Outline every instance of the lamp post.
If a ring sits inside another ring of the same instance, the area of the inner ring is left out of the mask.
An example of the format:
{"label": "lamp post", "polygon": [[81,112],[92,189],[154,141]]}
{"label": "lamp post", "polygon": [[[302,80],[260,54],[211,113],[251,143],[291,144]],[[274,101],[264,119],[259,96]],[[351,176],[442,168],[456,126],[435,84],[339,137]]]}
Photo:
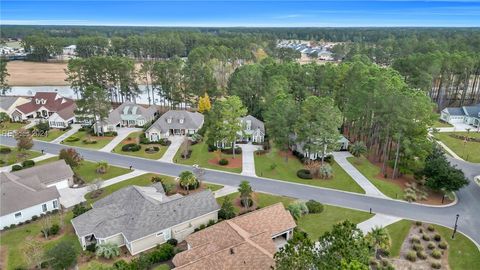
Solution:
{"label": "lamp post", "polygon": [[452,236],[452,239],[454,239],[456,231],[457,231],[457,224],[459,216],[459,214],[457,214],[456,217],[454,228]]}

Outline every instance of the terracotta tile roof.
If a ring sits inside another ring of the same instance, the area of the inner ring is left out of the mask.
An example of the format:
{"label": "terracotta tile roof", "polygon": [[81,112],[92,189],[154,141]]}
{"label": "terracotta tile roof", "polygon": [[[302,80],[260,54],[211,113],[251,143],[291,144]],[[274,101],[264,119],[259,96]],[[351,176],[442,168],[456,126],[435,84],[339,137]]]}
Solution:
{"label": "terracotta tile roof", "polygon": [[[44,107],[50,111],[57,112],[76,104],[72,99],[62,97],[58,93],[54,92],[36,92],[32,98],[29,103],[26,103],[19,106],[16,109],[25,114],[29,114],[36,111],[42,107]],[[42,99],[46,101],[45,104],[37,104],[36,100],[40,100]]]}
{"label": "terracotta tile roof", "polygon": [[272,237],[295,227],[296,225],[291,215],[284,207],[282,203],[278,203],[273,205],[235,218],[230,220],[224,221],[200,231],[189,236],[186,239],[190,249],[175,256],[172,262],[178,267],[175,269],[270,269],[274,264],[273,256],[276,250]]}

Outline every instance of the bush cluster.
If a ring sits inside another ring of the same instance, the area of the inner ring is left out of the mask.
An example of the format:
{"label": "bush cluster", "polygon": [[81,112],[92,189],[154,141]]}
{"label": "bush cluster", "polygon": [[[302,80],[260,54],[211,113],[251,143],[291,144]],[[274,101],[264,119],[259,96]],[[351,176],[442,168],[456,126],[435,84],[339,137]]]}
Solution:
{"label": "bush cluster", "polygon": [[218,163],[220,163],[218,164],[224,166],[229,164],[229,161],[227,159],[223,158],[221,159],[220,159]]}
{"label": "bush cluster", "polygon": [[430,241],[431,239],[429,235],[425,234],[423,234],[422,237],[422,239],[426,241]]}
{"label": "bush cluster", "polygon": [[124,152],[135,152],[140,150],[141,148],[142,147],[138,144],[134,143],[128,143],[130,144],[126,144],[122,146],[121,150]]}
{"label": "bush cluster", "polygon": [[74,135],[73,135],[69,137],[64,140],[66,142],[75,142],[80,140],[80,138]]}
{"label": "bush cluster", "polygon": [[158,143],[159,144],[163,146],[169,146],[171,143],[171,141],[167,140],[169,139],[163,138],[159,140]]}
{"label": "bush cluster", "polygon": [[442,254],[443,253],[439,250],[436,249],[432,251],[431,256],[436,259],[437,259],[441,258]]}
{"label": "bush cluster", "polygon": [[208,147],[208,152],[213,152],[217,150],[218,148],[214,145],[209,144]]}
{"label": "bush cluster", "polygon": [[157,146],[150,146],[146,148],[145,147],[145,152],[150,153],[154,153],[159,152],[160,148]]}
{"label": "bush cluster", "polygon": [[441,235],[439,234],[435,234],[434,236],[434,240],[438,242],[441,241]]}
{"label": "bush cluster", "polygon": [[96,144],[97,142],[97,140],[90,138],[86,138],[88,139],[84,139],[82,142],[85,144]]}
{"label": "bush cluster", "polygon": [[7,147],[0,147],[0,154],[7,154],[11,153],[11,148]]}
{"label": "bush cluster", "polygon": [[12,172],[21,170],[24,168],[20,165],[16,164],[14,165],[13,165],[11,170]]}
{"label": "bush cluster", "polygon": [[75,205],[72,211],[73,212],[73,216],[74,218],[90,210],[91,208],[86,207],[84,203],[80,203],[80,204]]}
{"label": "bush cluster", "polygon": [[60,226],[57,224],[53,224],[51,227],[44,230],[42,228],[41,233],[45,235],[46,234],[48,236],[57,235],[60,229]]}
{"label": "bush cluster", "polygon": [[112,137],[117,136],[118,134],[117,132],[113,131],[107,131],[109,132],[105,132],[104,131],[103,136]]}
{"label": "bush cluster", "polygon": [[297,171],[297,176],[302,179],[313,179],[313,176],[309,170],[305,169],[301,169]]}
{"label": "bush cluster", "polygon": [[447,249],[447,248],[448,245],[446,241],[443,241],[439,243],[438,246],[440,249]]}
{"label": "bush cluster", "polygon": [[412,262],[415,262],[417,258],[416,252],[414,251],[409,251],[406,255],[406,259]]}
{"label": "bush cluster", "polygon": [[420,259],[424,260],[427,259],[427,254],[423,251],[418,251],[417,253],[417,257]]}
{"label": "bush cluster", "polygon": [[306,205],[308,209],[309,213],[322,213],[324,209],[324,207],[322,203],[312,200],[310,200],[306,202]]}
{"label": "bush cluster", "polygon": [[435,269],[440,269],[442,265],[441,264],[440,262],[432,262],[431,265],[432,268]]}
{"label": "bush cluster", "polygon": [[23,169],[24,168],[29,168],[34,166],[35,164],[36,163],[32,160],[26,160],[22,162]]}
{"label": "bush cluster", "polygon": [[170,244],[166,243],[156,247],[154,251],[147,253],[143,253],[138,257],[127,263],[125,260],[119,260],[113,264],[112,270],[119,270],[142,269],[150,269],[153,265],[170,260],[174,255],[174,247]]}
{"label": "bush cluster", "polygon": [[[233,148],[223,148],[225,149],[221,149],[221,152],[225,154],[233,154]],[[236,147],[235,150],[235,154],[240,154],[242,153],[242,149],[240,147]]]}

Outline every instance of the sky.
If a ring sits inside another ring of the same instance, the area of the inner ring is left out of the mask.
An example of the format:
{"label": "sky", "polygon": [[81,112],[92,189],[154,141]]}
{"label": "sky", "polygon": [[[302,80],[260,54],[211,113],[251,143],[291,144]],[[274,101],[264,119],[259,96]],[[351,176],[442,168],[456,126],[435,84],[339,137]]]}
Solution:
{"label": "sky", "polygon": [[243,27],[347,27],[370,26],[376,27],[387,26],[415,26],[424,27],[428,26],[475,27],[480,27],[480,0],[451,1],[441,0],[419,1],[400,0],[366,1],[291,1],[287,0],[281,1],[252,1],[248,0],[238,1],[183,1],[179,0],[171,1],[106,1],[102,0],[98,1],[89,0],[79,1],[64,0],[60,1],[25,1],[21,0],[9,1],[0,0],[0,24],[47,25],[119,25],[150,26]]}

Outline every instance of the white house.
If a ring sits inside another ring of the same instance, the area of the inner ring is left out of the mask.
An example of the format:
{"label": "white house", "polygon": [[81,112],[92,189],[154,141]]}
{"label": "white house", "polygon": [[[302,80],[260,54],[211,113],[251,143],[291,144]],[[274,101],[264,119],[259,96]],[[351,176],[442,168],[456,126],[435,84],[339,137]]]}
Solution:
{"label": "white house", "polygon": [[76,51],[76,45],[70,45],[63,48],[63,55],[75,55]]}
{"label": "white house", "polygon": [[204,121],[204,117],[201,113],[195,112],[191,112],[183,110],[170,110],[164,114],[147,129],[145,133],[147,138],[151,141],[157,141],[163,138],[174,135],[192,135],[196,133],[203,125]]}
{"label": "white house", "polygon": [[55,92],[36,92],[29,102],[20,105],[15,108],[11,115],[12,121],[20,121],[36,119],[42,121],[47,121],[55,113],[59,112],[63,110],[69,111],[69,110],[73,111],[76,107],[75,102],[71,99],[63,97]]}
{"label": "white house", "polygon": [[13,224],[18,224],[30,220],[35,216],[39,217],[41,215],[59,208],[59,192],[55,186],[48,187],[43,184],[36,175],[31,175],[28,177],[20,177],[11,173],[5,172],[0,172],[0,183],[1,191],[0,195],[1,199],[0,208],[0,230]]}
{"label": "white house", "polygon": [[240,121],[243,127],[243,132],[239,132],[238,135],[238,140],[240,141],[258,143],[262,143],[264,142],[265,132],[264,123],[256,118],[250,115],[241,118]]}
{"label": "white house", "polygon": [[440,119],[451,124],[464,123],[470,125],[474,127],[480,127],[480,103],[471,106],[453,107],[447,107],[441,111]]}
{"label": "white house", "polygon": [[68,127],[73,123],[76,122],[76,118],[75,111],[77,107],[74,105],[75,106],[70,106],[63,109],[51,115],[48,120],[49,126],[52,128],[64,129]]}
{"label": "white house", "polygon": [[[304,149],[304,143],[297,142],[293,144],[290,147],[292,151],[296,151],[300,153],[305,157],[307,157],[311,159],[311,160],[315,160],[322,157],[323,153],[324,152],[317,152],[311,153],[306,149]],[[336,147],[336,150],[341,151],[349,150],[348,149],[349,143],[350,143],[346,137],[342,135],[340,135],[338,140],[334,143]],[[291,137],[292,141],[295,141],[296,136],[292,135]],[[332,153],[325,153],[326,156]],[[326,144],[325,147],[326,149]]]}
{"label": "white house", "polygon": [[92,244],[112,243],[118,246],[126,246],[130,253],[134,255],[163,243],[172,238],[182,241],[197,228],[203,224],[207,224],[210,220],[217,221],[219,207],[212,192],[207,190],[186,196],[178,195],[166,196],[161,184],[157,183],[149,187],[129,186],[119,190],[106,197],[95,202],[91,210],[71,220],[73,226],[83,249]]}

